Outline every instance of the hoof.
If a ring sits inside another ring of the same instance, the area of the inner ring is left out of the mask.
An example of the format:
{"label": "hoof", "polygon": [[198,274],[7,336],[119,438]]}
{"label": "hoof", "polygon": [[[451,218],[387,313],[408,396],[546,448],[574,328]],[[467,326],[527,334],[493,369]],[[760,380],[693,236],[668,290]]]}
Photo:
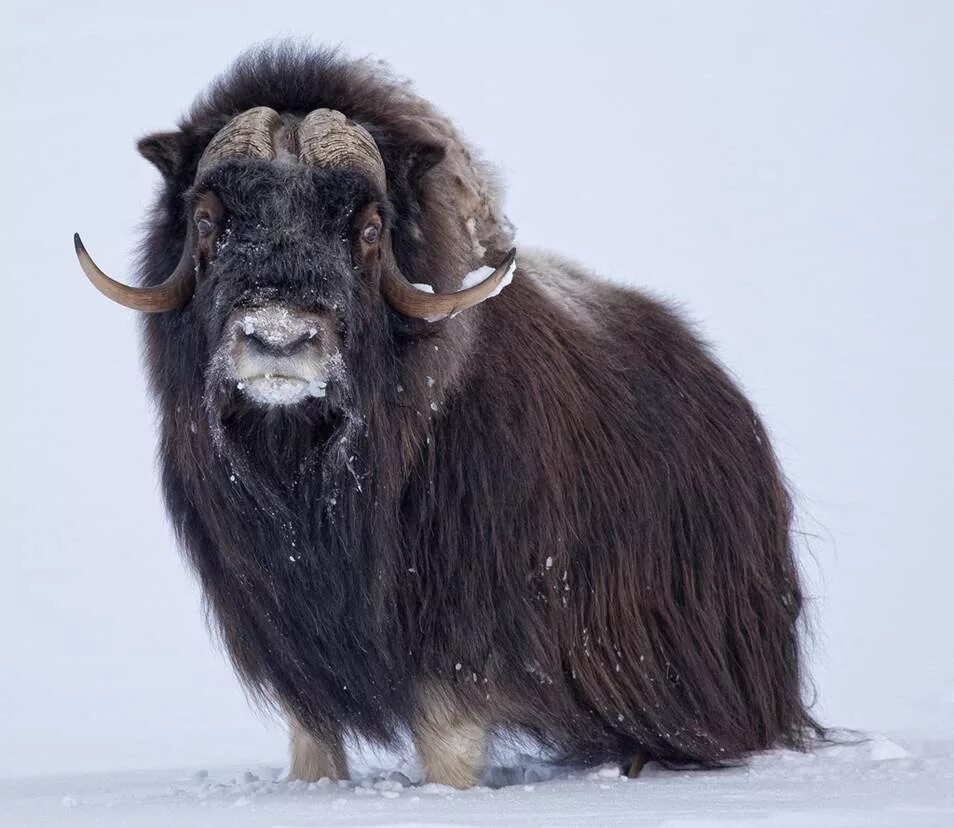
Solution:
{"label": "hoof", "polygon": [[648,761],[648,757],[644,754],[640,753],[633,758],[625,770],[625,774],[628,778],[633,779],[637,778]]}

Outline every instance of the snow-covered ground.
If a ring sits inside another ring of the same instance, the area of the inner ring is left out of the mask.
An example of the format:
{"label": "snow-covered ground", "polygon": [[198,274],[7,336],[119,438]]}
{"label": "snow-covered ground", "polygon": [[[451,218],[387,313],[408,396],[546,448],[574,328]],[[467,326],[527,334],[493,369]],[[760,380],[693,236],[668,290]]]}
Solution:
{"label": "snow-covered ground", "polygon": [[668,771],[649,764],[637,780],[628,780],[612,767],[570,772],[532,763],[492,772],[486,786],[463,792],[437,785],[421,784],[415,766],[396,762],[388,771],[369,766],[358,771],[354,782],[286,783],[278,766],[234,767],[209,770],[147,771],[0,781],[0,824],[68,826],[241,826],[506,825],[625,825],[906,826],[954,826],[954,741],[870,735],[866,741],[833,745],[808,754],[779,751],[757,757],[743,767],[707,772]]}

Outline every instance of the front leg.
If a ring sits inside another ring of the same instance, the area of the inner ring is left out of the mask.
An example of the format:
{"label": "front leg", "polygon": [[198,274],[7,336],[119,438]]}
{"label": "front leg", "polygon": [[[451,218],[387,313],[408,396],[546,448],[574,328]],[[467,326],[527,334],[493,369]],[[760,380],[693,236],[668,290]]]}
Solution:
{"label": "front leg", "polygon": [[432,684],[422,692],[419,701],[419,711],[412,725],[412,734],[417,752],[425,773],[425,781],[443,784],[461,789],[474,786],[479,782],[486,764],[487,729],[479,718],[461,710],[452,697]]}
{"label": "front leg", "polygon": [[289,718],[290,742],[290,769],[288,779],[313,782],[325,777],[336,780],[349,778],[346,753],[340,735],[330,740],[316,737],[307,731],[293,718]]}

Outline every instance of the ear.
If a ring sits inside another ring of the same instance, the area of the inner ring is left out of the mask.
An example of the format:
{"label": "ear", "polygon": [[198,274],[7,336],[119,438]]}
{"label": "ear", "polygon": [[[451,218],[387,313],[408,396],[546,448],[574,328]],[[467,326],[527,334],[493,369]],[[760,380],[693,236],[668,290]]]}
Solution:
{"label": "ear", "polygon": [[176,178],[182,170],[187,155],[186,151],[187,139],[185,135],[179,131],[153,133],[138,140],[137,147],[141,155],[157,167],[166,180]]}
{"label": "ear", "polygon": [[443,145],[422,143],[414,146],[407,154],[404,160],[407,171],[407,180],[412,187],[417,188],[421,178],[431,169],[444,159],[446,153]]}

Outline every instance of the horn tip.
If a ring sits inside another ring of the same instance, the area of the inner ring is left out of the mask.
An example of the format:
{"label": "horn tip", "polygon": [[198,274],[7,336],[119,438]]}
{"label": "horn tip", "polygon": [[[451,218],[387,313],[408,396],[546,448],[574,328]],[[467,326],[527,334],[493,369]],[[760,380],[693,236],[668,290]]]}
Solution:
{"label": "horn tip", "polygon": [[79,234],[80,233],[74,233],[73,239],[74,243],[74,249],[77,256],[81,261],[85,258],[89,258],[89,256]]}

